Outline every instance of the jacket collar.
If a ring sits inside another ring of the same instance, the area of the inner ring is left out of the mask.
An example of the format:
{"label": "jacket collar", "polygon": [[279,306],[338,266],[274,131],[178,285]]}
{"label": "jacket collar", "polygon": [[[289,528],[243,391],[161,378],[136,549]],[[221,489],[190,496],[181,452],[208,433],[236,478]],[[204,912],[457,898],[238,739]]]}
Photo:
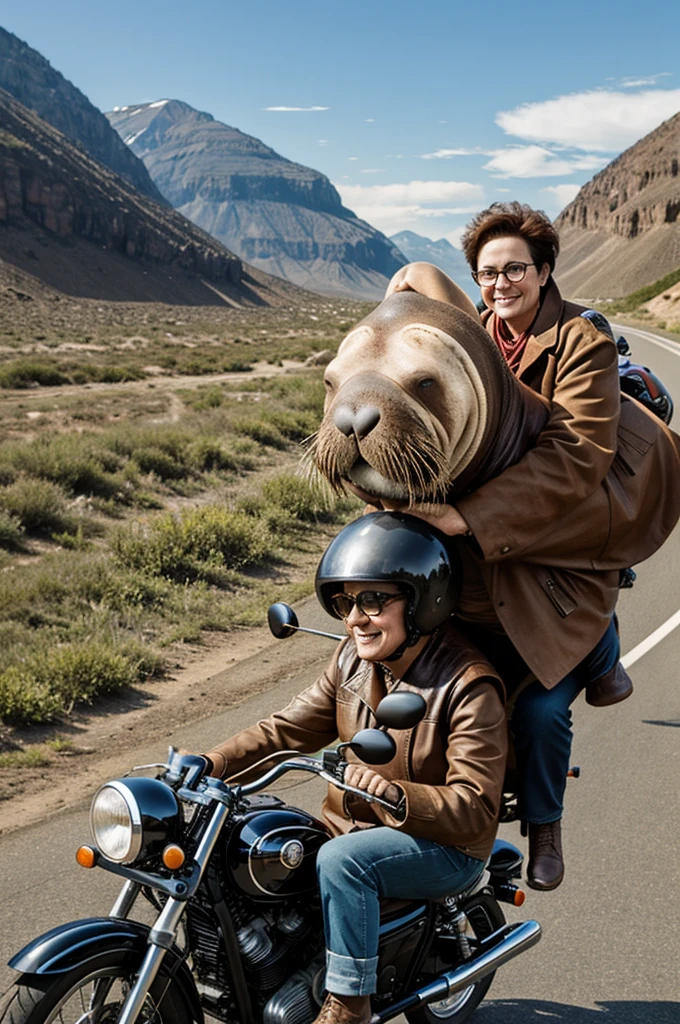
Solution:
{"label": "jacket collar", "polygon": [[544,351],[554,346],[557,336],[563,303],[559,290],[551,276],[545,296],[531,329],[531,334],[521,359],[517,374],[518,379],[522,379],[524,372],[540,358]]}
{"label": "jacket collar", "polygon": [[[542,304],[530,329],[531,333],[528,340],[516,375],[518,379],[522,379],[524,372],[538,360],[546,349],[552,347],[555,343],[563,306],[563,300],[554,280],[551,276]],[[481,315],[483,322],[488,331],[493,335],[493,312]]]}

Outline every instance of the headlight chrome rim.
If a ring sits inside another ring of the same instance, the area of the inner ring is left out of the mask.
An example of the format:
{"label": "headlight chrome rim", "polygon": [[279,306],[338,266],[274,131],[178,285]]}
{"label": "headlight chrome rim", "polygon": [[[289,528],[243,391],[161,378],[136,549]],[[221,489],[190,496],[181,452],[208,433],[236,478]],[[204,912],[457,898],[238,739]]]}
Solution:
{"label": "headlight chrome rim", "polygon": [[[143,841],[143,832],[141,810],[135,797],[125,783],[119,780],[113,780],[102,785],[95,795],[90,810],[90,825],[93,838],[103,856],[116,863],[129,864],[134,862],[140,854]],[[101,841],[101,824],[97,826],[95,822],[95,814],[97,801],[101,794],[107,789],[115,791],[123,800],[126,807],[129,819],[129,840],[127,849],[123,856],[112,856],[105,848],[106,844]],[[98,836],[98,827],[100,831]]]}

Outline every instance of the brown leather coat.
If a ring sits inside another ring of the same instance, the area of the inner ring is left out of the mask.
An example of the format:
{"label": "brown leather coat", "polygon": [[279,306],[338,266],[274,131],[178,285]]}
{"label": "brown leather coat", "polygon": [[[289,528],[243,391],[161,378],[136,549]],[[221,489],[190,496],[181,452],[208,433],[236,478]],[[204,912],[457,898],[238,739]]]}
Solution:
{"label": "brown leather coat", "polygon": [[536,444],[518,463],[455,503],[471,528],[479,558],[478,565],[498,619],[529,667],[548,688],[556,684],[584,658],[604,634],[618,597],[618,569],[637,563],[655,552],[672,530],[680,514],[680,439],[638,403],[620,395],[616,346],[580,314],[584,307],[563,301],[553,281],[541,307],[517,374],[521,381],[551,401],[551,415]]}
{"label": "brown leather coat", "polygon": [[[406,814],[402,822],[381,807],[347,795],[330,785],[322,814],[335,834],[346,832],[357,826],[381,824],[404,830],[408,834],[457,847],[469,855],[484,860],[489,854],[496,834],[507,752],[507,728],[500,680],[487,661],[448,623],[434,635],[399,684],[399,689],[421,693],[427,703],[426,716],[415,728],[391,732],[398,748],[394,760],[378,769],[384,777],[399,784],[406,796]],[[386,692],[381,668],[360,659],[351,640],[342,643],[326,672],[282,711],[240,733],[208,753],[217,776],[232,776],[248,768],[267,753],[288,749],[311,753],[337,741],[348,741],[357,730],[375,725],[371,712]],[[357,759],[348,750],[348,760]]]}

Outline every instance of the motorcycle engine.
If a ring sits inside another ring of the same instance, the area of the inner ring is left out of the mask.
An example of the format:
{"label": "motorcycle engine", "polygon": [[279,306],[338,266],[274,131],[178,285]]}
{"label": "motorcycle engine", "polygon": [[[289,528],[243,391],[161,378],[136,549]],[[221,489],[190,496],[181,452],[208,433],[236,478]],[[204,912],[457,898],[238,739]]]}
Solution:
{"label": "motorcycle engine", "polygon": [[297,971],[270,999],[263,1009],[263,1024],[307,1024],[317,1015],[324,996],[325,952],[320,952],[307,967]]}

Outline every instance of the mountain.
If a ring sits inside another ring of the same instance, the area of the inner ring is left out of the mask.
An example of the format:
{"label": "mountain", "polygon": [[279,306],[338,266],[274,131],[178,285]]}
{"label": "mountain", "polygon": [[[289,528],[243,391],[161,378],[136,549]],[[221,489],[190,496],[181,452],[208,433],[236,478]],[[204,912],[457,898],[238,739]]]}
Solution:
{"label": "mountain", "polygon": [[591,298],[623,296],[653,282],[680,266],[680,112],[624,152],[581,188],[575,199],[564,209],[555,222],[560,234],[561,250],[557,268],[557,280],[565,295]]}
{"label": "mountain", "polygon": [[405,261],[398,249],[384,236],[343,206],[338,192],[323,174],[285,159],[260,141],[177,100],[161,101],[119,108],[106,115],[121,137],[144,162],[159,191],[179,211],[221,241],[243,259],[261,269],[320,293],[373,299],[381,297],[388,279]]}
{"label": "mountain", "polygon": [[160,203],[164,201],[142,162],[124,144],[110,126],[105,116],[71,83],[55,70],[41,54],[12,34],[0,27],[0,87],[78,145],[91,157],[127,180],[139,191]]}
{"label": "mountain", "polygon": [[135,189],[126,179],[88,157],[81,148],[1,89],[0,92],[0,259],[66,294],[129,301],[159,301],[177,304],[256,303],[270,302],[282,293],[296,291],[291,286],[245,267],[241,260],[166,204],[160,204]]}
{"label": "mountain", "polygon": [[407,258],[409,262],[428,262],[437,266],[450,276],[476,304],[480,298],[480,292],[470,275],[470,269],[461,250],[456,249],[445,237],[436,241],[406,230],[390,236],[391,240]]}

